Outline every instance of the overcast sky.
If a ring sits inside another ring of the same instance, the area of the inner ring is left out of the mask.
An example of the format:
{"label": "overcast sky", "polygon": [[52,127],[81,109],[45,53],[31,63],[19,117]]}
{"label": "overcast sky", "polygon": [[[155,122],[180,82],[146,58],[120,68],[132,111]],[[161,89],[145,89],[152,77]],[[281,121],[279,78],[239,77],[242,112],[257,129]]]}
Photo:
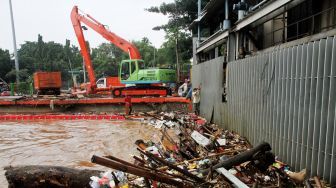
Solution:
{"label": "overcast sky", "polygon": [[[156,47],[160,47],[164,40],[164,31],[153,31],[152,28],[167,22],[167,18],[160,14],[150,13],[143,10],[154,5],[159,5],[163,2],[171,2],[174,0],[12,0],[15,23],[16,36],[18,47],[26,41],[36,41],[38,34],[42,35],[44,41],[53,41],[64,44],[66,39],[70,39],[72,44],[78,46],[70,19],[70,13],[73,6],[78,5],[79,9],[89,14],[102,23],[109,26],[110,30],[120,36],[127,40],[139,40],[144,37],[148,37]],[[9,0],[0,0],[0,48],[9,49],[12,53],[13,47],[9,7]],[[95,47],[99,44],[106,41],[98,34],[92,31],[86,31],[85,36],[91,46]]]}

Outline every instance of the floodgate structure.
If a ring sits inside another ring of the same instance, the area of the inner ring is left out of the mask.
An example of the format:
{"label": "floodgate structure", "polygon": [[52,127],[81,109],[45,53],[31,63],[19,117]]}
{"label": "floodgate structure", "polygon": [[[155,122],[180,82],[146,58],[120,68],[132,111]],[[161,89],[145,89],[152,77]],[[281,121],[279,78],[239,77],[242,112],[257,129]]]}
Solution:
{"label": "floodgate structure", "polygon": [[291,165],[296,171],[306,168],[310,175],[317,175],[331,182],[332,185],[336,185],[336,64],[336,1],[328,0],[210,0],[204,7],[200,0],[198,18],[190,25],[190,29],[193,33],[193,48],[192,83],[194,87],[201,86],[201,115],[226,128],[236,131],[250,140],[253,145],[263,141],[269,142],[278,157]]}

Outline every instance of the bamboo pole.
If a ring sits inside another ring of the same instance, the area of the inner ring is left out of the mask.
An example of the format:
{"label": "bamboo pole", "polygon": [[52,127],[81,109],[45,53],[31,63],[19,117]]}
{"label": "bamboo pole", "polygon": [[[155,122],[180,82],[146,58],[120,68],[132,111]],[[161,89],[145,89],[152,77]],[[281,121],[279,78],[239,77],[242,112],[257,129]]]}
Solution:
{"label": "bamboo pole", "polygon": [[94,155],[93,155],[91,159],[92,162],[104,166],[118,170],[128,173],[136,175],[142,177],[154,180],[160,182],[179,187],[187,187],[182,183],[184,182],[177,181],[171,178],[155,173],[150,172],[142,169],[136,168],[119,163],[106,158],[101,157]]}

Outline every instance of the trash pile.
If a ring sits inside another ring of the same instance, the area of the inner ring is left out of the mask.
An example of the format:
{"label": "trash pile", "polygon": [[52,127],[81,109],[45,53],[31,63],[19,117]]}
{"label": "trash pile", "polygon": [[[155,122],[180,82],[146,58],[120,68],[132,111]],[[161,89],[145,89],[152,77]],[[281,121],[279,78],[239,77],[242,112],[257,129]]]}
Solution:
{"label": "trash pile", "polygon": [[161,135],[158,142],[151,140],[136,140],[135,145],[140,154],[134,157],[134,163],[127,162],[122,159],[111,156],[93,156],[91,160],[94,163],[117,170],[115,171],[107,171],[99,177],[91,177],[91,181],[90,185],[95,188],[104,187],[120,187],[124,188],[131,187],[215,187],[291,187],[304,186],[308,187],[317,186],[322,186],[326,187],[326,183],[322,181],[317,177],[307,179],[305,170],[298,172],[291,172],[289,166],[277,160],[271,150],[271,146],[265,142],[260,143],[253,148],[246,139],[231,131],[221,129],[219,126],[209,123],[204,119],[193,114],[187,114],[178,112],[170,113],[159,113],[142,113],[146,122],[160,129]]}

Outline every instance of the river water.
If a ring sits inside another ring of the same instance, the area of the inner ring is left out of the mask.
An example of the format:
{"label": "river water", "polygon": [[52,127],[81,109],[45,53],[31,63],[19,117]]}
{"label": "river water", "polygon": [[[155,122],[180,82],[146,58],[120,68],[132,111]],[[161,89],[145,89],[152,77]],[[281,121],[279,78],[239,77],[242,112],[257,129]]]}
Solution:
{"label": "river water", "polygon": [[139,121],[111,121],[81,120],[79,121],[39,121],[17,122],[0,122],[0,187],[7,187],[7,182],[4,175],[4,167],[10,165],[57,165],[78,168],[85,168],[106,170],[105,168],[89,162],[93,154],[98,155],[113,155],[132,162],[130,154],[137,154],[134,142],[138,139],[149,140],[155,138],[159,131],[151,126],[144,124]]}

